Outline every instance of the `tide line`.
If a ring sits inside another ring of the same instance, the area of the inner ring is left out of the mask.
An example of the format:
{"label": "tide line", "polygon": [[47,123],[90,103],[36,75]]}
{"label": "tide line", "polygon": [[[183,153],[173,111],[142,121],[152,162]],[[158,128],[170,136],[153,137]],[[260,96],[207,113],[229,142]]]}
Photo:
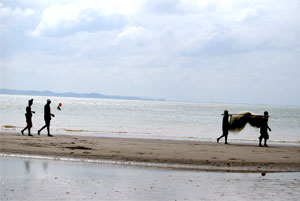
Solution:
{"label": "tide line", "polygon": [[87,163],[93,163],[113,165],[138,166],[137,167],[153,168],[172,169],[191,171],[214,172],[218,172],[253,173],[270,173],[283,172],[282,169],[273,169],[275,168],[270,169],[266,167],[244,166],[224,166],[202,165],[188,165],[184,164],[164,163],[153,163],[145,162],[127,161],[105,160],[77,158],[67,157],[48,156],[36,155],[20,154],[4,153],[0,153],[0,157],[22,158],[25,159],[45,160],[64,161],[68,162]]}

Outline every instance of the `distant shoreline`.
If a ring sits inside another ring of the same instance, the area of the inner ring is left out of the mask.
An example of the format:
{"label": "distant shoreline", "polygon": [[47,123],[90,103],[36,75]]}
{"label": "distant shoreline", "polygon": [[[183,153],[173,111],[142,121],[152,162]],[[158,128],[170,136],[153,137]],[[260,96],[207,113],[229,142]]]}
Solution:
{"label": "distant shoreline", "polygon": [[270,148],[262,148],[252,144],[234,144],[226,145],[222,143],[200,142],[173,140],[146,139],[124,138],[93,137],[79,136],[56,135],[53,137],[42,136],[35,135],[32,137],[15,133],[0,132],[0,152],[2,156],[32,156],[47,157],[51,159],[72,159],[76,161],[88,161],[140,165],[158,167],[164,167],[182,169],[190,169],[206,171],[246,172],[300,172],[300,160],[299,156],[300,150],[299,146],[272,145]]}
{"label": "distant shoreline", "polygon": [[139,100],[158,101],[165,101],[165,99],[155,99],[139,97],[129,96],[118,96],[114,95],[110,96],[111,95],[105,95],[97,93],[76,93],[70,92],[62,93],[58,93],[50,91],[45,91],[25,90],[19,90],[3,89],[4,88],[0,89],[0,94],[7,95],[19,95],[38,96],[43,96],[64,97],[83,98],[89,98],[108,99],[127,100]]}
{"label": "distant shoreline", "polygon": [[97,93],[76,93],[72,92],[58,93],[50,91],[46,91],[24,90],[16,90],[6,89],[0,88],[0,95],[11,95],[32,96],[62,97],[79,98],[88,98],[103,99],[124,100],[131,100],[152,101],[172,102],[187,103],[196,103],[205,104],[236,105],[257,106],[265,106],[286,107],[300,107],[300,105],[296,105],[294,104],[290,105],[280,104],[276,104],[254,103],[232,102],[225,102],[203,101],[196,101],[182,100],[178,100],[159,98],[158,99],[141,97],[129,96],[105,95]]}

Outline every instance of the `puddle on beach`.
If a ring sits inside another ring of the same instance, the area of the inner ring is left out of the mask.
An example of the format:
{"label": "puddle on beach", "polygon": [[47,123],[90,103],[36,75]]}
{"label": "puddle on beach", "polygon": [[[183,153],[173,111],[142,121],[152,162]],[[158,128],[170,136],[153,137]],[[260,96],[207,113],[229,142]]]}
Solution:
{"label": "puddle on beach", "polygon": [[207,172],[167,169],[161,168],[152,168],[105,164],[62,161],[30,159],[24,158],[0,157],[1,189],[0,201],[11,200],[28,200],[32,201],[49,200],[149,200],[259,200],[297,200],[300,196],[300,173],[268,173],[264,176],[258,173],[235,173]]}

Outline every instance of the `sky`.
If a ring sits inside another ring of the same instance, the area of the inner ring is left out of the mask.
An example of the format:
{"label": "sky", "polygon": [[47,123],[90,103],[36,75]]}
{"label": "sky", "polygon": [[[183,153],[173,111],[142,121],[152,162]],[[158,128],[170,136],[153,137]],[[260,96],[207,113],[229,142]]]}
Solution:
{"label": "sky", "polygon": [[300,0],[294,0],[164,0],[71,0],[0,0],[0,88],[62,92],[90,93],[94,92],[109,95],[134,96],[182,101],[258,104],[287,105],[300,105]]}

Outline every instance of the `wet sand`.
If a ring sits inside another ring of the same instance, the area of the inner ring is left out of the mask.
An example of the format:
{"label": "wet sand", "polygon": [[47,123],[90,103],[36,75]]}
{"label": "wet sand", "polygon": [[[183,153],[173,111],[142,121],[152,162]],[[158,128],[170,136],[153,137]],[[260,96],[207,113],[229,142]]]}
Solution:
{"label": "wet sand", "polygon": [[23,158],[0,157],[0,162],[2,170],[0,176],[0,200],[4,201],[9,200],[26,200],[30,201],[51,200],[73,201],[90,200],[154,200],[158,201],[175,200],[253,200],[262,200],[266,201],[283,200],[299,200],[300,194],[300,172],[294,173],[268,173],[264,176],[259,173],[229,173],[219,172],[185,171],[161,168],[151,168],[121,165],[116,165],[93,163],[46,160],[42,160]]}
{"label": "wet sand", "polygon": [[174,167],[212,171],[256,172],[300,172],[300,146],[284,145],[273,145],[269,147],[259,147],[254,144],[234,144],[226,145],[222,143],[201,142],[170,140],[148,139],[117,138],[97,137],[57,135],[53,137],[41,136],[35,135],[32,137],[15,133],[8,133],[2,132],[0,135],[0,152],[3,154],[23,154],[35,156],[46,156],[53,157],[58,159],[63,157],[79,159],[101,160],[127,162],[135,162],[139,164],[147,163],[158,164],[168,164],[168,167]]}

